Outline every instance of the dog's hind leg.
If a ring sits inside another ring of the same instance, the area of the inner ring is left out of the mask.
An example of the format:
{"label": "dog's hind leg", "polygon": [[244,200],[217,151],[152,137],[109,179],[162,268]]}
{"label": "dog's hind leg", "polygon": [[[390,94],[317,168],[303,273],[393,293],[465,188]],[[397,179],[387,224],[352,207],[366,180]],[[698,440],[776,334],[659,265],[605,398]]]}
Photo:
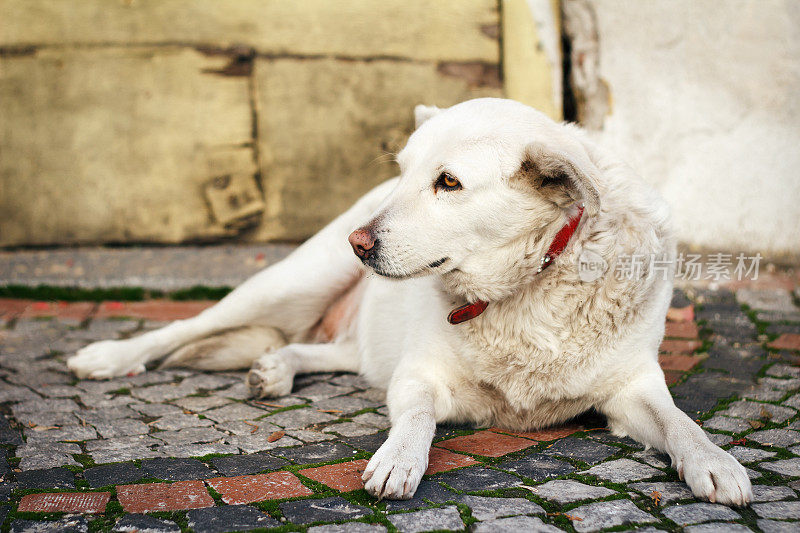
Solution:
{"label": "dog's hind leg", "polygon": [[266,352],[270,352],[286,345],[286,339],[278,329],[269,327],[250,326],[224,331],[187,344],[173,352],[161,363],[160,368],[184,367],[210,371],[249,369],[256,360]]}
{"label": "dog's hind leg", "polygon": [[289,342],[306,341],[309,333],[331,303],[357,281],[363,272],[363,268],[353,254],[347,239],[350,232],[365,221],[380,204],[396,184],[395,179],[386,182],[370,191],[345,212],[283,260],[256,274],[215,305],[190,319],[177,321],[163,328],[121,341],[103,341],[89,345],[68,360],[67,365],[79,378],[101,379],[142,372],[148,362],[157,360],[186,344],[228,330],[249,326],[271,327],[279,330]]}
{"label": "dog's hind leg", "polygon": [[254,363],[246,381],[255,397],[279,397],[291,393],[294,376],[299,373],[340,371],[349,372],[359,372],[360,360],[354,341],[349,340],[323,344],[291,344],[270,353],[265,354]]}

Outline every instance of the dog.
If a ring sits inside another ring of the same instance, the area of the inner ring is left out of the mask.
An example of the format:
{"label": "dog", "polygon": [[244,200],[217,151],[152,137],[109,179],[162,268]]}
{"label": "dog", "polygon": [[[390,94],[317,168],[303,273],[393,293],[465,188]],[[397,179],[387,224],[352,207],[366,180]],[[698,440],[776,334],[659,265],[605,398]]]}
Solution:
{"label": "dog", "polygon": [[[392,427],[385,442],[370,460],[363,474],[366,491],[379,498],[404,499],[412,497],[427,467],[428,455],[437,422],[456,422],[526,431],[562,423],[592,408],[606,416],[613,434],[624,435],[669,454],[673,465],[697,498],[740,507],[753,500],[747,471],[730,455],[709,441],[702,429],[674,405],[657,358],[671,295],[675,246],[666,203],[627,166],[592,143],[577,126],[557,123],[528,106],[507,99],[473,99],[444,109],[416,106],[416,129],[396,158],[401,175],[376,187],[289,256],[257,274],[200,315],[130,339],[92,343],[68,360],[68,367],[80,378],[102,379],[143,372],[147,363],[166,357],[164,365],[213,370],[251,368],[246,380],[256,397],[278,397],[289,393],[297,373],[341,371],[361,373],[374,387],[385,388]],[[669,267],[659,276],[653,263],[645,263],[638,275],[622,277],[613,274],[614,265],[626,257],[661,257]],[[587,255],[609,266],[603,275],[586,277],[579,266]]]}

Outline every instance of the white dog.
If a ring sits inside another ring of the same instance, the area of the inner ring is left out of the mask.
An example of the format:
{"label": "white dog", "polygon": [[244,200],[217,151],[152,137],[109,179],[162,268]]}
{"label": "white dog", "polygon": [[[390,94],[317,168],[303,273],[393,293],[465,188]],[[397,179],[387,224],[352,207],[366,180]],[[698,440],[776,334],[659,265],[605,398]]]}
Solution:
{"label": "white dog", "polygon": [[[417,106],[417,128],[397,158],[401,176],[380,185],[286,258],[248,280],[216,305],[197,316],[132,339],[91,344],[67,362],[79,378],[107,378],[145,371],[145,364],[168,355],[165,366],[183,365],[203,369],[252,368],[247,382],[259,397],[289,394],[297,372],[360,371],[374,386],[386,388],[392,426],[387,439],[370,461],[363,475],[367,492],[382,498],[411,498],[425,471],[436,422],[455,421],[527,431],[563,422],[593,407],[607,416],[612,431],[665,451],[697,497],[732,505],[746,505],[753,498],[746,470],[731,456],[710,442],[700,427],[674,406],[657,359],[672,288],[672,271],[660,274],[645,266],[640,275],[622,279],[610,272],[620,256],[675,258],[666,203],[624,164],[600,151],[574,126],[556,123],[525,105],[502,99],[476,99],[445,109]],[[577,266],[583,253],[613,266],[606,274],[587,281]]]}

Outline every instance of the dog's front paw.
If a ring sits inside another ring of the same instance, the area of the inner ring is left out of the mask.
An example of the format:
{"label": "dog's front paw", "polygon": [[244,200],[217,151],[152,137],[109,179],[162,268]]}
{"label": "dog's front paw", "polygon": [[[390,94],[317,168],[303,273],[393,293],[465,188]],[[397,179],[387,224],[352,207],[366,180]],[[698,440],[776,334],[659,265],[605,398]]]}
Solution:
{"label": "dog's front paw", "polygon": [[684,479],[691,489],[695,496],[717,503],[736,506],[746,506],[752,501],[753,497],[750,480],[744,467],[728,453],[714,445],[710,445],[701,452],[678,460],[676,466],[680,477]]}
{"label": "dog's front paw", "polygon": [[115,377],[139,374],[145,371],[145,367],[142,361],[141,354],[127,341],[116,341],[108,340],[93,343],[79,350],[76,354],[67,360],[67,366],[79,379],[109,379]]}
{"label": "dog's front paw", "polygon": [[290,393],[292,389],[295,371],[287,355],[281,350],[263,356],[254,363],[246,379],[252,395],[258,398],[284,396]]}
{"label": "dog's front paw", "polygon": [[409,446],[390,438],[382,445],[369,462],[362,476],[366,491],[379,499],[410,499],[414,495],[422,477],[427,468],[428,456],[427,450],[419,453]]}

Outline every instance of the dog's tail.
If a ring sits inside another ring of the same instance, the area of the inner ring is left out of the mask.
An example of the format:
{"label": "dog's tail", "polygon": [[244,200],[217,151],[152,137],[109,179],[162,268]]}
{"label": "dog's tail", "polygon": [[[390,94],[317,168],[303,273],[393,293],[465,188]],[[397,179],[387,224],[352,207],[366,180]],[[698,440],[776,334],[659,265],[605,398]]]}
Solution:
{"label": "dog's tail", "polygon": [[195,369],[215,371],[249,369],[254,361],[269,351],[279,348],[287,344],[285,337],[278,329],[267,327],[250,326],[226,330],[214,335],[186,344],[169,355],[158,368],[186,367]]}

